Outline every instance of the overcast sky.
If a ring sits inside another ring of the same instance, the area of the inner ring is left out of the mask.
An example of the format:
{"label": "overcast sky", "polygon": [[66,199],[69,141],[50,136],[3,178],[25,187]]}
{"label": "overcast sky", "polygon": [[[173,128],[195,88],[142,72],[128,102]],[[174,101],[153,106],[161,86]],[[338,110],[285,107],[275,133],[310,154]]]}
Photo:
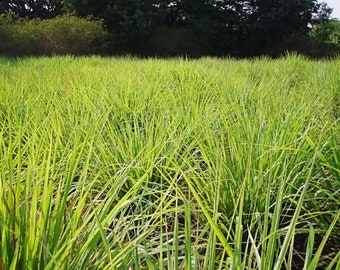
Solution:
{"label": "overcast sky", "polygon": [[324,2],[328,3],[328,5],[332,8],[333,8],[332,18],[333,17],[338,17],[336,18],[340,19],[340,0],[319,0],[319,2]]}

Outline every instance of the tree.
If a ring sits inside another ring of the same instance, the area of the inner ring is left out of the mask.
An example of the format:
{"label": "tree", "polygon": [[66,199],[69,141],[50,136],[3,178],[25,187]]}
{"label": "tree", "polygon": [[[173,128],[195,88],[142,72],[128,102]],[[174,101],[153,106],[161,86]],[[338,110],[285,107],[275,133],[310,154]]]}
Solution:
{"label": "tree", "polygon": [[159,5],[157,5],[157,1],[147,0],[142,1],[138,0],[115,0],[117,1],[107,0],[100,1],[94,0],[63,0],[63,3],[68,10],[76,13],[81,16],[86,16],[91,15],[97,18],[103,19],[104,23],[111,34],[116,50],[119,48],[121,51],[137,53],[142,51],[143,45],[145,42],[151,35],[155,28],[162,24],[165,19],[165,15]]}
{"label": "tree", "polygon": [[168,22],[171,27],[187,26],[194,30],[206,44],[213,43],[213,51],[221,51],[235,53],[242,56],[246,54],[252,55],[257,54],[261,54],[267,50],[274,44],[284,39],[290,38],[297,35],[305,35],[309,30],[308,25],[312,22],[312,17],[319,7],[315,0],[175,0],[171,1],[167,1],[168,7]]}
{"label": "tree", "polygon": [[335,45],[340,49],[340,22],[335,19],[330,19],[333,9],[329,7],[327,3],[322,2],[317,5],[317,11],[314,13],[312,27],[309,32],[309,36],[314,40],[320,43],[326,43]]}
{"label": "tree", "polygon": [[329,7],[327,3],[323,2],[320,3],[316,5],[316,11],[313,15],[313,22],[315,23],[327,21],[329,20],[331,15],[333,11],[333,9]]}
{"label": "tree", "polygon": [[340,21],[338,21],[333,19],[331,20],[326,20],[328,21],[323,20],[322,22],[315,25],[314,25],[309,34],[315,41],[322,43],[326,43],[336,45],[340,50]]}
{"label": "tree", "polygon": [[[184,39],[183,42],[189,42],[190,39],[184,37],[183,33],[187,32],[191,39],[196,44],[192,44],[191,47],[195,46],[200,48],[201,54],[221,55],[231,51],[235,38],[235,27],[238,23],[238,19],[234,10],[225,7],[222,0],[169,0],[167,1],[162,1],[162,6],[166,14],[166,20],[165,24],[167,28],[173,29],[172,33],[181,35]],[[173,38],[176,39],[179,43],[179,35]],[[164,29],[165,32],[169,33],[171,31]],[[197,55],[197,50],[195,50],[195,54]]]}
{"label": "tree", "polygon": [[[132,53],[143,53],[146,45],[151,38],[159,37],[172,34],[176,35],[177,44],[181,42],[180,36],[184,37],[184,33],[188,33],[195,44],[204,48],[201,53],[208,54],[233,53],[242,56],[246,54],[253,55],[264,53],[274,44],[298,35],[306,35],[309,29],[308,25],[312,22],[312,18],[319,8],[316,0],[104,0],[100,1],[94,0],[61,0],[67,9],[81,16],[91,15],[97,18],[103,19],[104,23],[111,34],[115,51],[119,48]],[[185,43],[191,40],[185,37]]]}
{"label": "tree", "polygon": [[250,53],[251,54],[258,54],[262,53],[263,48],[267,49],[272,44],[286,38],[299,34],[304,34],[308,32],[308,25],[311,21],[316,8],[316,0],[257,0],[239,1],[235,0],[229,1],[224,1],[227,10],[227,8],[234,10],[237,14],[238,18],[238,24],[236,28],[237,29],[239,38],[238,43],[242,45],[242,50]]}
{"label": "tree", "polygon": [[62,5],[60,0],[0,0],[0,14],[10,12],[8,13],[13,13],[21,17],[30,18],[28,19],[38,18],[47,19],[55,17],[61,14],[62,9]]}

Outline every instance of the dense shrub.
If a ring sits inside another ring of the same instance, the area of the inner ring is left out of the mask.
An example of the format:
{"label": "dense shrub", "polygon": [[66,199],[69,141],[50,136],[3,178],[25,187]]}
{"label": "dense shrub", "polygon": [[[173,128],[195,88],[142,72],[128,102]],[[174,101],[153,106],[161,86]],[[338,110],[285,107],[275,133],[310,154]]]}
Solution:
{"label": "dense shrub", "polygon": [[324,42],[329,44],[333,44],[340,48],[340,21],[334,20],[328,20],[326,21],[322,21],[314,26],[309,33],[309,35],[312,39],[320,42]]}
{"label": "dense shrub", "polygon": [[0,53],[4,54],[20,56],[21,55],[43,55],[66,54],[82,55],[87,54],[99,53],[103,51],[107,34],[101,21],[96,21],[89,18],[80,18],[69,15],[60,16],[53,19],[46,20],[36,19],[30,20],[15,18],[9,15],[0,17],[0,33],[2,40],[0,47]]}

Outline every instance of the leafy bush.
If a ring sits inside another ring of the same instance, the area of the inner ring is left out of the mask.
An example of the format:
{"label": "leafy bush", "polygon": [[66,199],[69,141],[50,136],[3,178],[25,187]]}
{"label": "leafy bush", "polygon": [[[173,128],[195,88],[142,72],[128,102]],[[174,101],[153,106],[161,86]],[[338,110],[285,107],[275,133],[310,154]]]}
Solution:
{"label": "leafy bush", "polygon": [[102,52],[107,34],[101,21],[96,21],[89,18],[80,18],[69,15],[60,16],[53,19],[45,20],[37,19],[29,20],[16,18],[7,15],[0,18],[0,31],[3,41],[0,46],[0,53],[4,54],[20,56],[21,55],[43,55],[66,54],[82,55]]}
{"label": "leafy bush", "polygon": [[309,34],[314,40],[331,44],[333,44],[340,48],[340,21],[334,20],[327,20],[315,25],[311,30]]}

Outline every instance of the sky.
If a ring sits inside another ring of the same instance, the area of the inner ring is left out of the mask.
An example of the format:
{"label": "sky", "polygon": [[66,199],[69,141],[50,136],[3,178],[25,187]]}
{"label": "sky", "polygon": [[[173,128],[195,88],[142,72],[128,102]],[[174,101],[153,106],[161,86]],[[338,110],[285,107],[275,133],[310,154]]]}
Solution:
{"label": "sky", "polygon": [[333,10],[332,17],[336,17],[336,18],[340,19],[340,0],[319,0],[319,2],[326,2],[328,5],[329,6],[334,9]]}

